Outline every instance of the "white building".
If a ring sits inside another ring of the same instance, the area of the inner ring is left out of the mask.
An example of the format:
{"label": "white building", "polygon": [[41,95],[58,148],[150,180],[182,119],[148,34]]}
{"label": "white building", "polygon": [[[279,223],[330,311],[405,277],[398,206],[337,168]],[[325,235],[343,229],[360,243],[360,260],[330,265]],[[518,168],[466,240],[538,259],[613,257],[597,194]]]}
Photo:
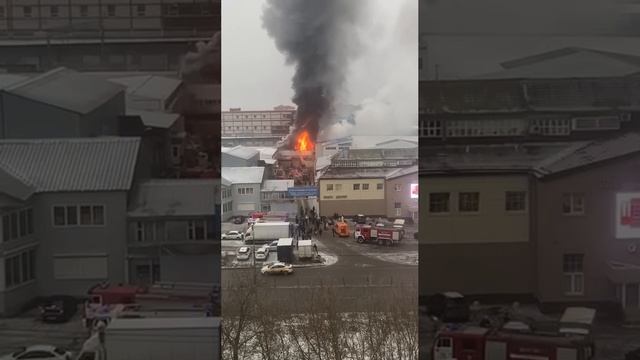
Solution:
{"label": "white building", "polygon": [[263,212],[285,212],[292,216],[295,216],[297,209],[295,199],[289,196],[288,189],[294,187],[294,179],[287,179],[285,180],[265,180],[262,187],[261,194],[261,208]]}
{"label": "white building", "polygon": [[223,215],[224,220],[234,216],[247,216],[253,212],[261,210],[261,192],[264,175],[264,167],[222,167],[222,171]]}

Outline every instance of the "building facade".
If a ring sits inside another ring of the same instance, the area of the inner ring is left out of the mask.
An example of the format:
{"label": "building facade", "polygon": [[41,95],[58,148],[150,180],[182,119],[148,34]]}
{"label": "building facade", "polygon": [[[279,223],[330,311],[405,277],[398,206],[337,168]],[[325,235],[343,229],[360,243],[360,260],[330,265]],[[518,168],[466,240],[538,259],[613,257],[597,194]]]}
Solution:
{"label": "building facade", "polygon": [[414,166],[409,168],[396,170],[387,175],[385,186],[386,214],[387,218],[400,218],[409,219],[415,222],[419,222],[419,206],[418,201],[419,197],[418,186],[418,166]]}
{"label": "building facade", "polygon": [[294,198],[290,196],[288,189],[294,187],[294,180],[264,180],[261,192],[261,211],[265,212],[286,213],[293,217],[296,215],[298,210],[296,202]]}
{"label": "building facade", "polygon": [[274,146],[285,136],[289,134],[292,123],[296,112],[295,108],[287,107],[278,107],[273,110],[259,111],[244,111],[239,108],[233,108],[229,111],[222,111],[222,123],[221,127],[223,142],[223,146],[234,146],[238,145],[259,146]]}
{"label": "building facade", "polygon": [[264,167],[222,167],[222,180],[223,188],[231,191],[231,200],[225,203],[230,204],[231,208],[229,212],[225,213],[225,219],[235,216],[247,216],[256,211],[261,211],[261,191],[264,178]]}
{"label": "building facade", "polygon": [[126,239],[127,194],[132,185],[139,155],[140,141],[136,138],[94,138],[89,139],[39,140],[7,140],[0,142],[2,167],[0,173],[4,185],[1,190],[2,241],[0,245],[0,259],[3,276],[0,282],[0,315],[10,315],[19,312],[25,304],[37,296],[60,294],[83,296],[90,286],[102,281],[123,282],[125,278],[124,264],[126,245],[122,240]]}

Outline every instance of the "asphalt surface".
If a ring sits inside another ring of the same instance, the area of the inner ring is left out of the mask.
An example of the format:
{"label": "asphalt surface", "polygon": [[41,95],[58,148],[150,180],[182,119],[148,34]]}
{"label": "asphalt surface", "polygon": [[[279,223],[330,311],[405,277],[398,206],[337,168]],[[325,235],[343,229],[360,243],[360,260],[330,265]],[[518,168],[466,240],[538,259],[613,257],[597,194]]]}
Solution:
{"label": "asphalt surface", "polygon": [[[338,257],[337,263],[328,266],[305,268],[296,268],[294,274],[287,276],[262,275],[256,268],[222,269],[223,299],[223,315],[224,313],[224,288],[247,281],[251,284],[254,280],[262,299],[273,302],[275,307],[282,303],[294,311],[303,311],[306,303],[320,292],[330,291],[339,305],[341,311],[356,311],[364,306],[387,303],[403,289],[417,291],[418,277],[418,267],[414,265],[405,265],[382,260],[366,254],[373,248],[378,248],[376,244],[359,244],[352,246],[355,241],[352,237],[346,238],[332,237],[331,232],[326,231],[317,239],[321,250]],[[398,252],[417,251],[417,242],[410,233],[399,246],[376,249],[374,251]]]}

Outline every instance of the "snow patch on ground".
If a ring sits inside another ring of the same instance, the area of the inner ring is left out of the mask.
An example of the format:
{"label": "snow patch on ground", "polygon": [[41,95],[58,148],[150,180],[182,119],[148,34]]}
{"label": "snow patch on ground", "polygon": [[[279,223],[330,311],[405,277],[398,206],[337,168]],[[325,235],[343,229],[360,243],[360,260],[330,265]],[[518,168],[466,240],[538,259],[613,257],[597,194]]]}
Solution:
{"label": "snow patch on ground", "polygon": [[405,252],[381,253],[363,253],[363,255],[375,258],[382,261],[394,263],[404,265],[418,266],[418,251],[407,251]]}

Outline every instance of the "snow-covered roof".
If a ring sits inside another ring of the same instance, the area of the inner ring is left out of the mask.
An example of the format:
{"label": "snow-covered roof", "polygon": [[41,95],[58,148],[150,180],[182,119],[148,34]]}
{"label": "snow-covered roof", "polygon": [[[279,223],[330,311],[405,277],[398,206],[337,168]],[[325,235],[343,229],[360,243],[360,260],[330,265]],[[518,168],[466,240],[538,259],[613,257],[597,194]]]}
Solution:
{"label": "snow-covered roof", "polygon": [[139,116],[145,126],[159,128],[169,128],[175,124],[175,122],[182,116],[179,114],[162,112],[158,111],[149,111],[133,109],[127,109],[127,115]]}
{"label": "snow-covered roof", "polygon": [[125,90],[123,86],[107,81],[102,81],[90,76],[64,68],[58,68],[45,73],[13,84],[4,89],[7,93],[37,101],[81,114],[87,114]]}
{"label": "snow-covered roof", "polygon": [[262,183],[264,174],[264,167],[222,167],[222,177],[232,184],[258,184]]}
{"label": "snow-covered roof", "polygon": [[181,85],[182,81],[178,79],[154,75],[140,75],[138,76],[125,77],[108,79],[110,81],[125,86],[128,94],[152,99],[163,100],[170,98]]}
{"label": "snow-covered roof", "polygon": [[390,135],[380,136],[358,135],[351,136],[334,139],[326,139],[318,141],[318,146],[327,146],[345,144],[350,144],[350,147],[355,149],[362,148],[373,148],[398,141],[415,142],[417,147],[418,140],[418,136],[414,135]]}
{"label": "snow-covered roof", "polygon": [[290,187],[294,187],[294,180],[290,179],[285,180],[265,180],[262,186],[262,191],[269,192],[286,192]]}
{"label": "snow-covered roof", "polygon": [[259,155],[259,151],[256,150],[251,148],[239,145],[232,148],[224,148],[223,147],[222,152],[232,156],[246,160],[248,160],[256,156],[257,155]]}
{"label": "snow-covered roof", "polygon": [[213,179],[152,179],[139,184],[136,190],[130,207],[129,216],[138,217],[173,216],[210,216],[214,214],[216,205],[215,200],[220,196],[215,192],[219,184],[219,180]]}

